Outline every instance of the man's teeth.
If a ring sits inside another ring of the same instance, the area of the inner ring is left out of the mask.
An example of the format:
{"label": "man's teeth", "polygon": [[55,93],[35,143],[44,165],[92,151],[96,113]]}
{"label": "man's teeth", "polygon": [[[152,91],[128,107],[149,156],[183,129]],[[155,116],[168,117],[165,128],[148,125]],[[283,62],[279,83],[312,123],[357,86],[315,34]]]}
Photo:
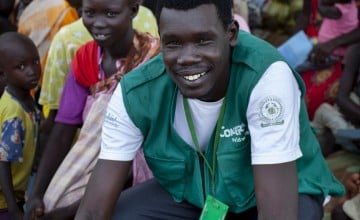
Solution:
{"label": "man's teeth", "polygon": [[198,79],[202,76],[206,74],[206,72],[202,72],[202,73],[194,75],[192,75],[184,76],[185,79],[190,81],[194,81]]}

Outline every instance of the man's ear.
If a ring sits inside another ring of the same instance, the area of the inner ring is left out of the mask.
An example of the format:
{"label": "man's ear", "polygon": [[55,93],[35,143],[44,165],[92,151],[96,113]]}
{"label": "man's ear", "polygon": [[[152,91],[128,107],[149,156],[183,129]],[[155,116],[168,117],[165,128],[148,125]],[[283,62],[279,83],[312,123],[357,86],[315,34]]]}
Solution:
{"label": "man's ear", "polygon": [[234,20],[228,25],[227,32],[230,44],[231,47],[232,45],[232,47],[236,45],[237,40],[239,31],[239,27],[236,21]]}

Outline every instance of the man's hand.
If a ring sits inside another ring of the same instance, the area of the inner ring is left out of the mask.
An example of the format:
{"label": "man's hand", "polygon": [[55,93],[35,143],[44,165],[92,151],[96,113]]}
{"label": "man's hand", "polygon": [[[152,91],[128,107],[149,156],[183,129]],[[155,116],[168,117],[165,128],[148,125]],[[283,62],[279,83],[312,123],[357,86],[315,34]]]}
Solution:
{"label": "man's hand", "polygon": [[24,218],[26,220],[34,220],[44,216],[44,204],[42,199],[36,196],[30,198],[28,202],[27,202],[25,215]]}

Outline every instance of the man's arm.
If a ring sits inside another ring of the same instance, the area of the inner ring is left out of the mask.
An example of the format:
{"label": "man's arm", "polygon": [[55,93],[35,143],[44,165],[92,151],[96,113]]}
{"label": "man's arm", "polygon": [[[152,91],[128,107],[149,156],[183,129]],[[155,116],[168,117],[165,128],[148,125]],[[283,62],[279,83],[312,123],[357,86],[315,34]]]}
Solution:
{"label": "man's arm", "polygon": [[23,215],[22,212],[17,205],[13,185],[11,173],[11,163],[9,162],[5,162],[1,161],[0,164],[0,183],[1,189],[4,194],[8,208],[9,213],[10,213],[13,219],[21,219]]}
{"label": "man's arm", "polygon": [[[255,192],[259,216],[259,220],[270,219],[282,220],[283,219],[297,219],[298,199],[298,190],[296,160],[302,156],[302,154],[299,143],[300,138],[299,121],[301,102],[301,94],[297,82],[288,65],[283,62],[276,62],[269,66],[262,77],[254,88],[250,97],[247,113],[247,117],[250,134],[252,140],[251,145],[251,161],[253,165]],[[267,109],[268,100],[272,100],[273,104],[281,107],[276,110],[279,117],[272,122],[281,122],[277,124],[269,124],[269,126],[262,126],[265,121],[260,115],[264,115],[265,111],[260,109]]]}
{"label": "man's arm", "polygon": [[131,163],[131,161],[119,161],[105,160],[99,159],[96,164],[93,172],[88,183],[85,194],[75,217],[76,220],[94,219],[98,220],[102,219],[106,220],[111,218],[117,199],[118,200],[120,193],[123,188],[127,178]]}
{"label": "man's arm", "polygon": [[336,102],[339,107],[341,111],[346,117],[349,121],[350,120],[353,124],[360,125],[360,106],[350,99],[350,95],[354,88],[354,84],[359,76],[360,72],[360,62],[359,58],[360,54],[360,42],[348,49],[347,53],[344,60],[344,70],[342,75],[340,79],[339,90],[337,95]]}
{"label": "man's arm", "polygon": [[258,220],[272,220],[274,219],[281,220],[298,219],[298,185],[296,161],[286,163],[269,165],[253,165],[256,198],[257,202],[258,216]]}

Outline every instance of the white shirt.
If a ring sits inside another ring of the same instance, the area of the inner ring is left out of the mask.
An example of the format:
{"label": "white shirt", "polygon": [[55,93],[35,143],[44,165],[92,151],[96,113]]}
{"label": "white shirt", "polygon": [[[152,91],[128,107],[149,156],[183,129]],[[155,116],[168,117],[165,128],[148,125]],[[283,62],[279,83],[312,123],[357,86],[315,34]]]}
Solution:
{"label": "white shirt", "polygon": [[[251,150],[252,164],[272,164],[283,163],[293,161],[302,156],[299,144],[299,117],[301,94],[296,80],[287,64],[280,61],[274,63],[268,68],[252,91],[247,111],[248,124],[251,138]],[[133,160],[138,149],[140,148],[143,141],[143,136],[139,128],[137,128],[130,118],[126,111],[123,101],[121,86],[118,86],[115,91],[109,103],[102,131],[102,140],[99,158],[109,160],[128,161]],[[202,150],[206,147],[215,127],[220,111],[223,99],[215,102],[205,102],[195,99],[189,99],[189,105],[199,143]],[[178,133],[189,145],[194,146],[185,116],[182,99],[180,92],[177,96],[177,100],[174,123],[174,128]]]}

